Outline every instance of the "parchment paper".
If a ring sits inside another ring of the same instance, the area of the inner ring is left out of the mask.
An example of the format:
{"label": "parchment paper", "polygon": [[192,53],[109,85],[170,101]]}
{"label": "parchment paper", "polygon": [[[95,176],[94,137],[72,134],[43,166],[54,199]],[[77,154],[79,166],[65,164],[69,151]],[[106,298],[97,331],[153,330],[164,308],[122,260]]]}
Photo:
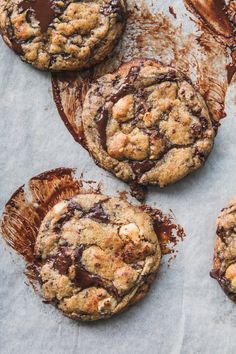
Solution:
{"label": "parchment paper", "polygon": [[[228,91],[226,108],[227,116],[223,121],[215,142],[215,147],[206,164],[202,169],[178,183],[163,190],[151,188],[147,201],[150,205],[154,203],[165,211],[172,209],[178,222],[184,226],[187,237],[179,247],[179,254],[169,268],[164,258],[159,275],[146,299],[126,312],[109,320],[92,323],[76,323],[66,318],[50,305],[45,305],[25,283],[26,279],[23,273],[24,265],[20,258],[0,239],[0,354],[31,354],[94,353],[98,354],[143,353],[174,354],[234,354],[236,350],[236,305],[226,297],[216,282],[209,277],[212,261],[215,232],[215,220],[221,209],[236,192],[235,180],[236,174],[236,160],[235,137],[236,128],[235,85],[231,85]],[[0,200],[1,213],[5,203],[16,189],[31,177],[41,172],[58,167],[76,167],[79,172],[86,171],[85,177],[104,182],[104,192],[112,195],[118,191],[129,190],[124,184],[96,166],[85,150],[75,142],[59,117],[52,98],[50,74],[40,72],[21,62],[1,41],[0,48]],[[172,1],[172,7],[178,6],[178,1]]]}

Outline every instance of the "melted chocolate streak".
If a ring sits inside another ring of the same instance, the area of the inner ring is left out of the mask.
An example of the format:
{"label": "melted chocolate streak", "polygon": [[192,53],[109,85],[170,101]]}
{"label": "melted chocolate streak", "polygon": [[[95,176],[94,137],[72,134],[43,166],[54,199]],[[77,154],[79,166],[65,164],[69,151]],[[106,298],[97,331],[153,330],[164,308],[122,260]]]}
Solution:
{"label": "melted chocolate streak", "polygon": [[109,284],[107,284],[102,280],[100,276],[92,274],[85,269],[81,262],[82,255],[85,248],[85,247],[86,246],[82,245],[78,248],[76,256],[77,259],[76,262],[76,269],[75,284],[77,287],[81,287],[83,289],[94,286],[98,287],[102,287],[104,288],[110,293],[114,295],[118,298],[119,296],[116,289],[113,285]]}
{"label": "melted chocolate streak", "polygon": [[[126,78],[116,93],[112,95],[107,98],[106,102],[110,102],[115,103],[121,98],[133,90],[133,84],[137,77],[141,69],[141,66],[136,66],[131,68]],[[105,106],[102,109],[97,119],[96,118],[97,127],[100,138],[101,144],[104,150],[108,149],[107,148],[106,141],[106,129],[109,117],[109,113],[105,102]]]}
{"label": "melted chocolate streak", "polygon": [[102,203],[103,203],[109,199],[107,199],[100,202],[96,203],[94,207],[87,211],[84,211],[79,204],[74,202],[75,201],[71,201],[68,207],[68,211],[65,216],[64,216],[59,220],[58,221],[54,229],[55,232],[60,232],[61,229],[63,225],[71,219],[74,215],[76,211],[82,212],[81,218],[89,218],[98,222],[107,223],[109,222],[109,217],[105,212],[103,208]]}
{"label": "melted chocolate streak", "polygon": [[117,298],[120,298],[116,288],[111,284],[97,275],[92,274],[88,271],[85,268],[81,262],[82,255],[84,250],[90,246],[81,245],[77,248],[75,256],[75,260],[73,262],[70,256],[66,255],[66,247],[63,247],[54,259],[52,257],[46,261],[50,261],[53,259],[53,267],[62,275],[67,275],[70,267],[73,265],[75,266],[75,276],[73,280],[74,285],[79,288],[84,289],[91,287],[100,287],[106,289],[109,293],[113,295]]}
{"label": "melted chocolate streak", "polygon": [[[134,87],[134,83],[138,76],[141,69],[142,65],[140,66],[135,66],[131,68],[125,80],[115,94],[112,95],[107,98],[106,102],[111,102],[114,104],[120,99],[126,95],[130,93],[134,92],[135,88]],[[106,151],[107,147],[106,140],[106,129],[109,117],[109,112],[105,105],[102,109],[96,121],[102,147]],[[141,162],[130,162],[131,167],[133,171],[136,176],[136,180],[139,177],[145,172],[149,171],[155,164],[153,161],[145,160]],[[165,81],[175,82],[179,80],[176,76],[176,72],[174,70],[166,74],[162,74],[155,78],[154,84],[159,84]],[[188,80],[184,76],[183,79]]]}

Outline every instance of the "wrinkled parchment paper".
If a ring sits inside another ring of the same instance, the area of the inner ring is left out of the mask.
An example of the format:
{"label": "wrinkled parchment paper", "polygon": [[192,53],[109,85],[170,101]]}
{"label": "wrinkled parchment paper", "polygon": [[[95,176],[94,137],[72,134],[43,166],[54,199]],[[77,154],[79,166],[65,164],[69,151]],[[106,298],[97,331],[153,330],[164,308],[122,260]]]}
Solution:
{"label": "wrinkled parchment paper", "polygon": [[[178,222],[184,226],[187,236],[184,242],[180,245],[177,258],[168,268],[166,260],[163,260],[159,275],[146,299],[126,312],[109,320],[95,323],[76,323],[66,318],[50,305],[43,304],[30,287],[25,284],[27,280],[23,273],[24,267],[23,261],[0,239],[0,354],[31,353],[35,354],[94,353],[98,354],[143,353],[174,354],[234,354],[236,350],[235,330],[236,326],[236,305],[226,297],[216,282],[208,276],[212,261],[215,227],[215,220],[220,210],[236,192],[235,180],[236,176],[236,151],[235,146],[236,116],[235,83],[228,88],[225,109],[228,116],[222,121],[215,143],[215,147],[206,164],[203,168],[180,182],[163,190],[151,187],[147,201],[150,205],[156,205],[166,211],[172,209]],[[85,150],[75,141],[65,127],[59,116],[52,98],[50,75],[35,70],[22,62],[0,41],[0,206],[2,211],[4,205],[14,191],[31,177],[41,172],[58,167],[76,167],[79,173],[84,171],[86,178],[104,182],[103,192],[114,195],[119,191],[128,190],[127,186],[96,166]],[[184,17],[182,1],[164,1],[163,11],[172,5],[178,15],[178,9]],[[169,13],[170,21],[174,21],[173,16]]]}

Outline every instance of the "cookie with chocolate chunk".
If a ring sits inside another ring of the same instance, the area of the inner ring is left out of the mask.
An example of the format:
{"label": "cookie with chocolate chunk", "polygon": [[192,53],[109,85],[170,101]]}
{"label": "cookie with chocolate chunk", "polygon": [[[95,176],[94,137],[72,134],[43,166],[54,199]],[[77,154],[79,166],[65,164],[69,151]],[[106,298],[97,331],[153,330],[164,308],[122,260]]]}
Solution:
{"label": "cookie with chocolate chunk", "polygon": [[212,277],[216,279],[224,291],[232,301],[236,302],[236,198],[234,198],[227,207],[223,209],[217,220],[217,226],[215,247],[214,254],[213,269],[210,273]]}
{"label": "cookie with chocolate chunk", "polygon": [[162,187],[179,180],[191,172],[202,166],[212,149],[215,134],[208,108],[203,98],[184,75],[173,68],[152,60],[136,60],[123,64],[116,72],[101,77],[91,87],[86,96],[83,108],[82,119],[87,147],[95,161],[103,168],[110,171],[119,178],[127,182],[134,181],[139,184],[144,185],[153,184]]}
{"label": "cookie with chocolate chunk", "polygon": [[153,222],[149,214],[139,207],[130,205],[128,202],[115,197],[109,197],[99,194],[81,194],[69,199],[60,201],[46,215],[40,227],[35,246],[35,253],[40,266],[38,271],[42,290],[42,294],[46,301],[55,303],[64,314],[74,319],[87,320],[96,320],[109,317],[123,310],[145,296],[156,275],[161,260],[161,252],[157,236],[153,227]]}
{"label": "cookie with chocolate chunk", "polygon": [[25,61],[40,69],[53,71],[72,70],[78,70],[90,67],[102,61],[112,51],[124,28],[126,17],[126,7],[125,0],[94,0],[90,1],[60,0],[0,0],[0,31],[5,42],[12,49]]}

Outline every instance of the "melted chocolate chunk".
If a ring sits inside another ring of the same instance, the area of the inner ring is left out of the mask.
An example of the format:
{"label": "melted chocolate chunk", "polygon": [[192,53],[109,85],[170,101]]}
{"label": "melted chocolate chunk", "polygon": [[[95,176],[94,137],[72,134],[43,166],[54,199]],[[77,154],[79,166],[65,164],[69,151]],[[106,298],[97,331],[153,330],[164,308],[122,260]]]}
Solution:
{"label": "melted chocolate chunk", "polygon": [[54,228],[54,232],[58,233],[60,232],[63,225],[67,222],[74,216],[76,210],[77,211],[82,212],[81,218],[89,218],[98,222],[107,223],[109,222],[109,217],[105,212],[102,205],[102,202],[105,202],[107,199],[106,200],[96,203],[94,207],[87,211],[84,211],[81,206],[77,203],[73,201],[72,200],[68,206],[68,210],[66,214],[58,220]]}
{"label": "melted chocolate chunk", "polygon": [[100,203],[96,203],[94,207],[90,209],[88,213],[86,213],[86,217],[94,220],[97,221],[105,223],[108,223],[110,219],[109,218],[109,217],[105,212],[101,203],[99,202]]}
{"label": "melted chocolate chunk", "polygon": [[[141,68],[140,66],[135,66],[130,69],[130,70],[126,78],[116,93],[112,95],[107,98],[107,102],[112,102],[113,104],[115,103],[120,99],[131,91],[132,91],[133,87],[132,85],[139,73]],[[107,146],[106,142],[107,140],[106,133],[106,129],[109,117],[109,113],[107,108],[104,106],[99,114],[97,119],[96,120],[97,127],[101,143],[102,146],[105,151],[107,150]]]}
{"label": "melted chocolate chunk", "polygon": [[105,289],[110,293],[116,297],[118,298],[119,296],[116,288],[111,284],[107,284],[100,276],[92,274],[88,271],[85,268],[81,263],[81,259],[83,252],[85,249],[85,245],[80,245],[77,250],[76,252],[76,256],[75,267],[76,265],[74,283],[76,287],[78,287],[84,289],[91,287],[100,287]]}
{"label": "melted chocolate chunk", "polygon": [[148,160],[144,160],[140,162],[136,161],[134,162],[135,161],[130,162],[131,167],[136,176],[139,177],[144,173],[150,170],[155,164],[155,162]]}
{"label": "melted chocolate chunk", "polygon": [[232,290],[230,282],[227,278],[225,278],[224,274],[219,274],[221,273],[219,269],[213,269],[212,271],[211,269],[210,276],[214,279],[216,279],[223,290],[228,297],[234,302],[236,302],[236,292],[233,290]]}
{"label": "melted chocolate chunk", "polygon": [[100,277],[89,273],[86,269],[79,264],[79,265],[76,266],[76,274],[74,280],[75,286],[80,288],[84,289],[95,286],[96,287],[103,287],[103,283]]}
{"label": "melted chocolate chunk", "polygon": [[39,21],[42,33],[46,32],[49,26],[57,15],[61,13],[62,11],[60,8],[55,5],[53,0],[24,0],[18,4],[18,8],[20,12],[28,11],[28,16],[31,17],[33,12],[37,20]]}
{"label": "melted chocolate chunk", "polygon": [[131,195],[139,201],[141,202],[145,200],[148,190],[149,189],[145,186],[141,185],[134,181],[130,182],[129,184],[131,192]]}
{"label": "melted chocolate chunk", "polygon": [[66,214],[58,220],[54,228],[54,232],[59,233],[63,225],[71,219],[74,215],[75,209],[70,209],[72,210],[68,210],[67,214]]}
{"label": "melted chocolate chunk", "polygon": [[131,91],[132,91],[133,87],[133,84],[139,74],[140,70],[141,70],[141,66],[133,66],[135,67],[131,67],[127,76],[122,84],[116,93],[110,96],[109,97],[107,100],[109,102],[115,103],[120,99]]}
{"label": "melted chocolate chunk", "polygon": [[101,143],[102,146],[105,151],[107,150],[107,146],[106,141],[107,140],[106,135],[106,129],[108,121],[109,115],[108,111],[104,106],[97,120],[96,121],[98,131]]}
{"label": "melted chocolate chunk", "polygon": [[56,257],[53,264],[54,269],[58,270],[58,271],[61,275],[65,275],[67,274],[69,269],[72,264],[72,260],[71,257],[66,255],[65,253],[65,249],[61,249],[57,256]]}

